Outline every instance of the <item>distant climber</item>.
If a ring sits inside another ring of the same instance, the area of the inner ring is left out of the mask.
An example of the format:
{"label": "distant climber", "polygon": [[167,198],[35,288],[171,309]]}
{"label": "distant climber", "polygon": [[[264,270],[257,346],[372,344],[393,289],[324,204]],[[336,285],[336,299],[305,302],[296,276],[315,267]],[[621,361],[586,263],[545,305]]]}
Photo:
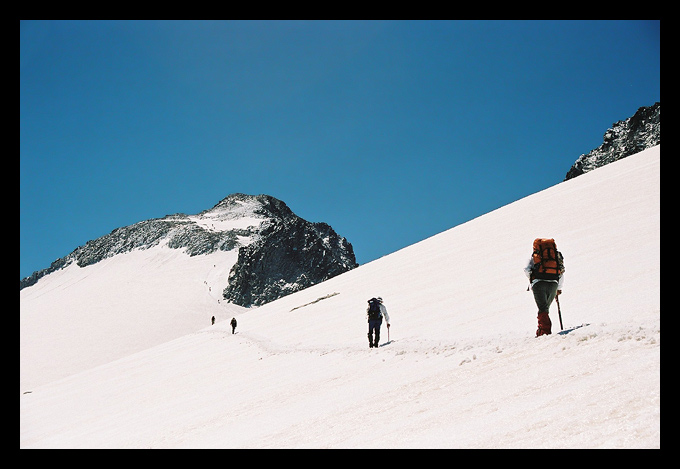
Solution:
{"label": "distant climber", "polygon": [[215,321],[215,316],[212,316],[211,322],[212,320],[212,325],[214,325]]}
{"label": "distant climber", "polygon": [[380,336],[380,330],[383,316],[384,316],[387,324],[387,328],[390,328],[389,317],[386,307],[384,306],[382,298],[379,297],[375,298],[371,298],[368,302],[369,305],[367,309],[368,327],[368,332],[369,348],[378,347]]}
{"label": "distant climber", "polygon": [[232,334],[236,333],[235,332],[235,328],[237,327],[237,322],[235,318],[232,318],[230,324],[232,327]]}
{"label": "distant climber", "polygon": [[564,267],[563,256],[557,249],[554,239],[542,238],[536,238],[533,243],[533,252],[524,271],[530,281],[530,285],[538,310],[538,328],[536,332],[536,337],[551,334],[551,321],[549,317],[549,309],[554,299],[562,293]]}

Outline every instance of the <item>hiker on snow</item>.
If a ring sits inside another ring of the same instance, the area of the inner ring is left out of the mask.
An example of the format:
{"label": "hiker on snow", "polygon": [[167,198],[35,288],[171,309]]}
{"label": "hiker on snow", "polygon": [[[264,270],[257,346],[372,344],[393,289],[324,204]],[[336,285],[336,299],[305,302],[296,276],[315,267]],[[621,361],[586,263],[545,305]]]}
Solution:
{"label": "hiker on snow", "polygon": [[[380,335],[380,329],[382,322],[382,318],[384,315],[388,328],[390,327],[389,320],[389,316],[385,307],[382,301],[382,298],[379,297],[368,300],[369,305],[367,309],[368,325],[368,332],[369,348],[378,347]],[[375,338],[373,341],[373,334]]]}
{"label": "hiker on snow", "polygon": [[232,334],[236,333],[235,332],[235,329],[237,325],[237,322],[235,318],[232,318],[230,324],[232,327]]}
{"label": "hiker on snow", "polygon": [[562,255],[557,249],[554,239],[536,238],[533,243],[533,252],[528,264],[524,269],[525,273],[530,280],[530,285],[538,310],[538,328],[535,337],[551,334],[551,321],[549,317],[549,309],[556,296],[560,295],[562,290],[564,267]]}

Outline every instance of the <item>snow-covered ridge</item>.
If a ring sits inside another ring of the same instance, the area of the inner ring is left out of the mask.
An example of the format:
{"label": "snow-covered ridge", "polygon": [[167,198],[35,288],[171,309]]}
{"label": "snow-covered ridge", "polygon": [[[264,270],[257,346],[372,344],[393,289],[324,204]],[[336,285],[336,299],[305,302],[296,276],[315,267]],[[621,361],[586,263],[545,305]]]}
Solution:
{"label": "snow-covered ridge", "polygon": [[249,217],[233,218],[222,218],[217,215],[196,215],[194,216],[189,216],[188,220],[207,231],[221,231],[244,230],[254,230],[263,222],[262,218]]}
{"label": "snow-covered ridge", "polygon": [[91,241],[77,248],[70,254],[53,262],[49,268],[35,272],[30,276],[20,281],[20,289],[32,286],[44,276],[73,264],[83,267],[97,263],[105,259],[134,250],[143,250],[158,246],[165,245],[172,249],[180,249],[190,256],[207,254],[217,251],[231,251],[252,242],[262,220],[254,218],[211,219],[201,215],[189,216],[182,214],[173,214],[162,218],[147,220],[123,227],[114,229],[111,233]]}

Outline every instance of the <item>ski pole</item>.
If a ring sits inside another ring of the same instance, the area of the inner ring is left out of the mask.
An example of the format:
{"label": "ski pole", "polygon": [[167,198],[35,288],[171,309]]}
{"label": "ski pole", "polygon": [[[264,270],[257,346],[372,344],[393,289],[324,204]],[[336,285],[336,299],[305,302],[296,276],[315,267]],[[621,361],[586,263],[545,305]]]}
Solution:
{"label": "ski pole", "polygon": [[563,327],[561,313],[559,301],[559,296],[557,296],[555,297],[558,309],[558,313],[560,324],[561,330],[563,330]]}

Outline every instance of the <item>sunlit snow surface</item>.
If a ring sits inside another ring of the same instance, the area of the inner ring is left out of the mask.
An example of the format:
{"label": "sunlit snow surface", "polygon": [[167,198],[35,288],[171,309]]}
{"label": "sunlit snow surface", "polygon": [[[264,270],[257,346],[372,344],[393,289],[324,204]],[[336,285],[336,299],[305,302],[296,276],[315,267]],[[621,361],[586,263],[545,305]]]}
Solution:
{"label": "sunlit snow surface", "polygon": [[[117,256],[83,269],[72,267],[52,274],[20,292],[20,447],[25,448],[648,448],[660,448],[660,152],[657,146],[527,197],[323,283],[250,311],[218,301],[236,253],[222,252],[192,258],[163,246]],[[553,336],[534,338],[537,311],[523,272],[534,237],[554,237],[565,257],[566,273],[560,304],[565,329],[561,334],[556,304],[552,305]],[[383,297],[391,318],[390,335],[383,324],[380,348],[368,349],[365,301],[373,296]],[[234,335],[228,323],[233,315],[239,324]]]}

